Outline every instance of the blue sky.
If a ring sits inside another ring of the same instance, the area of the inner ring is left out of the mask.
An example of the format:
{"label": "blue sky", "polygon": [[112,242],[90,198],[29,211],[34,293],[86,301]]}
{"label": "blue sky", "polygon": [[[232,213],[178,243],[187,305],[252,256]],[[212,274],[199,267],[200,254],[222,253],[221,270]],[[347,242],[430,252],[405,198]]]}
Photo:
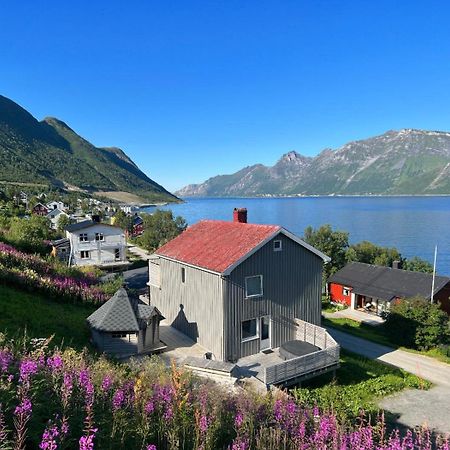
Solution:
{"label": "blue sky", "polygon": [[312,156],[327,147],[335,148],[350,141],[405,127],[450,130],[450,4],[445,1],[319,1],[251,1],[79,1],[73,2],[25,0],[9,4],[0,11],[0,92],[20,104],[36,117],[55,116],[66,122],[80,134],[98,146],[118,146],[124,149],[150,177],[172,190],[193,182],[200,182],[213,175],[232,172],[253,163],[273,164],[283,153],[293,150]]}

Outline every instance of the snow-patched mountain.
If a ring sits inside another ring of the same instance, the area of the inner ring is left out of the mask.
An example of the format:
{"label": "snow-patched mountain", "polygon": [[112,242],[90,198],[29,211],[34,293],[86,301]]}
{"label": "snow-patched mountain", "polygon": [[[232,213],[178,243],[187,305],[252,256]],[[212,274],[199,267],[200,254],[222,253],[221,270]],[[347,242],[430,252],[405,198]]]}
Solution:
{"label": "snow-patched mountain", "polygon": [[388,131],[382,135],[363,140],[351,142],[335,150],[326,149],[314,157],[307,157],[292,151],[282,156],[274,166],[270,167],[259,164],[244,168],[233,174],[213,177],[201,184],[189,185],[175,193],[180,196],[253,196],[276,195],[307,195],[406,194],[450,194],[450,133],[446,132],[411,129],[403,129],[399,131]]}

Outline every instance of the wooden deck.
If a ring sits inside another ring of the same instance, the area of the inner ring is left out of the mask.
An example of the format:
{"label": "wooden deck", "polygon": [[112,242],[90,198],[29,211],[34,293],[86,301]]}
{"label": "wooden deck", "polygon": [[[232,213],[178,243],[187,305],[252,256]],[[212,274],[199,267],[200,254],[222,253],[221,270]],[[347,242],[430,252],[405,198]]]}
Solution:
{"label": "wooden deck", "polygon": [[178,365],[182,365],[184,361],[187,357],[205,358],[205,352],[209,351],[170,325],[167,320],[162,320],[160,323],[160,339],[168,348],[160,355],[162,359],[170,363],[173,359]]}
{"label": "wooden deck", "polygon": [[[275,385],[287,385],[301,382],[302,381],[327,372],[334,371],[339,367],[339,357],[340,349],[337,343],[328,333],[325,329],[308,323],[303,321],[297,320],[297,326],[296,337],[298,341],[302,341],[311,344],[310,351],[306,350],[305,354],[285,360],[281,355],[278,348],[268,352],[253,355],[240,359],[237,364],[239,366],[242,377],[254,377],[263,382],[266,386]],[[320,348],[316,351],[312,346]]]}

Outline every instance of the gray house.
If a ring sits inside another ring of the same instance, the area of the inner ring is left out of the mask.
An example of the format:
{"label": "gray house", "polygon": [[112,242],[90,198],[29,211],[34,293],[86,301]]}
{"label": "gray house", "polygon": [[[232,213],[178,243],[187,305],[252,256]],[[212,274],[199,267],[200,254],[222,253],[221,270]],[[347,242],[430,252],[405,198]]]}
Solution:
{"label": "gray house", "polygon": [[225,361],[236,361],[241,358],[274,348],[297,338],[297,320],[304,321],[314,325],[320,325],[322,272],[323,265],[329,258],[280,226],[248,224],[246,209],[234,209],[233,221],[204,220],[190,227],[180,235],[156,251],[149,263],[149,284],[150,302],[161,310],[171,325],[190,337],[212,352],[215,359]]}
{"label": "gray house", "polygon": [[91,330],[92,339],[97,348],[106,353],[121,356],[146,353],[164,349],[165,345],[159,340],[159,321],[164,318],[154,306],[150,306],[130,298],[125,289],[121,288],[105,303],[86,319]]}

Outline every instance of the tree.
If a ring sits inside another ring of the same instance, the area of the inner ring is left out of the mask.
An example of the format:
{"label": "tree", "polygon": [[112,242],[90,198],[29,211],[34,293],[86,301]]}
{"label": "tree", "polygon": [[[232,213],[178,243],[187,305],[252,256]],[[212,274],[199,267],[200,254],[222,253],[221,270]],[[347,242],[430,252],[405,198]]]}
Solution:
{"label": "tree", "polygon": [[400,345],[421,350],[427,350],[448,343],[449,337],[449,318],[446,312],[442,311],[439,305],[431,302],[421,297],[415,297],[410,299],[404,299],[393,302],[384,325],[386,332],[393,342]]}
{"label": "tree", "polygon": [[392,267],[393,261],[398,261],[402,262],[402,257],[396,248],[382,247],[367,241],[363,241],[356,244],[352,244],[346,252],[346,260],[350,262],[355,261],[370,264]]}
{"label": "tree", "polygon": [[114,216],[114,225],[119,227],[121,228],[129,233],[131,233],[133,229],[133,217],[129,215],[127,215],[124,211],[120,210],[119,209]]}
{"label": "tree", "polygon": [[310,226],[305,229],[304,234],[304,240],[309,244],[313,246],[331,258],[331,262],[324,266],[324,280],[328,279],[330,275],[331,275],[343,267],[346,263],[346,252],[349,246],[348,238],[349,236],[348,232],[338,231],[333,231],[331,225],[327,224],[315,229]]}
{"label": "tree", "polygon": [[13,217],[10,222],[10,228],[6,234],[8,239],[22,248],[28,250],[42,252],[44,247],[44,241],[49,239],[51,237],[51,233],[49,220],[45,217],[39,216],[31,216],[29,219],[23,218]]}
{"label": "tree", "polygon": [[172,211],[157,210],[152,214],[143,214],[142,216],[144,224],[144,233],[137,239],[140,245],[147,250],[152,252],[169,241],[177,236],[186,229],[187,225],[184,219],[180,216],[174,217]]}
{"label": "tree", "polygon": [[66,227],[72,223],[70,217],[64,214],[60,214],[60,215],[57,222],[57,230],[60,232],[64,232]]}
{"label": "tree", "polygon": [[433,271],[433,265],[427,261],[416,256],[410,259],[406,259],[403,264],[403,268],[406,270],[421,272],[428,273],[432,273]]}

